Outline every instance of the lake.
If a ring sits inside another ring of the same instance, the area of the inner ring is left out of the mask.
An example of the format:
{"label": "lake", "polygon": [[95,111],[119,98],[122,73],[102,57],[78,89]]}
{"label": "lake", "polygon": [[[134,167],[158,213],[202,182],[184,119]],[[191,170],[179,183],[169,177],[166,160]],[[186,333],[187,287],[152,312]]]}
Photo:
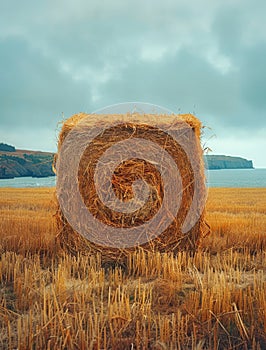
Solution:
{"label": "lake", "polygon": [[[257,169],[233,169],[211,170],[207,170],[207,183],[208,187],[233,187],[237,188],[248,187],[266,187],[266,169],[259,168]],[[9,179],[0,179],[0,187],[30,188],[31,187],[54,187],[56,182],[56,177],[39,178],[25,177]]]}

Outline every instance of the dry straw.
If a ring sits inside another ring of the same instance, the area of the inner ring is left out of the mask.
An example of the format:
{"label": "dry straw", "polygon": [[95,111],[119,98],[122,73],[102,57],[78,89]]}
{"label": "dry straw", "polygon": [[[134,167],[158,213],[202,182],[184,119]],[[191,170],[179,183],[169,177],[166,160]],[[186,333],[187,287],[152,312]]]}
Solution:
{"label": "dry straw", "polygon": [[[90,143],[83,153],[79,163],[78,178],[79,190],[88,209],[93,216],[108,226],[130,228],[136,226],[140,226],[151,219],[160,208],[164,195],[164,184],[158,170],[154,165],[143,159],[130,159],[121,163],[114,173],[112,179],[112,190],[120,200],[129,201],[134,196],[132,184],[136,179],[141,179],[148,183],[150,192],[148,200],[141,209],[130,213],[115,211],[107,207],[99,198],[94,183],[94,174],[98,159],[102,156],[107,149],[118,142],[132,137],[145,139],[157,144],[171,156],[179,170],[182,181],[182,198],[178,212],[170,225],[157,237],[139,247],[145,251],[173,252],[175,253],[182,250],[195,251],[201,240],[209,231],[209,226],[206,224],[203,211],[192,228],[184,234],[181,229],[192,203],[194,192],[194,172],[188,154],[193,158],[197,168],[197,177],[200,177],[200,185],[199,194],[204,197],[205,192],[204,164],[202,157],[202,149],[200,144],[201,128],[201,122],[192,114],[178,115],[125,114],[121,115],[89,115],[81,113],[71,117],[63,123],[58,142],[58,151],[59,153],[68,134],[75,128],[102,126],[107,120],[110,126]],[[85,238],[71,227],[58,204],[57,216],[57,223],[59,231],[58,238],[62,247],[74,254],[80,253],[89,254],[100,253],[104,262],[113,261],[124,261],[129,252],[135,251],[137,247],[123,248],[111,248],[107,246],[94,243]],[[187,137],[187,151],[182,148],[179,143],[162,130],[168,129],[181,131],[185,123],[189,125],[192,130],[192,138]],[[56,168],[57,154],[55,160],[55,170]],[[117,120],[122,122],[117,126]],[[71,201],[71,196],[67,200]]]}

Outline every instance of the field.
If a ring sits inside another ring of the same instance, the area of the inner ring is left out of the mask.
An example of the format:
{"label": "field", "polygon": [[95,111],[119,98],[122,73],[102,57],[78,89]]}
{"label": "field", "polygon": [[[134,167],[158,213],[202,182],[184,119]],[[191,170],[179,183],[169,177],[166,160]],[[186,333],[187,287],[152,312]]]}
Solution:
{"label": "field", "polygon": [[139,251],[131,255],[126,266],[102,266],[100,256],[72,256],[62,251],[56,239],[55,210],[53,189],[0,189],[0,349],[176,349],[266,349],[266,189],[210,189],[207,207],[207,216],[212,232],[204,241],[195,255],[183,252],[175,256],[157,253],[149,254]]}

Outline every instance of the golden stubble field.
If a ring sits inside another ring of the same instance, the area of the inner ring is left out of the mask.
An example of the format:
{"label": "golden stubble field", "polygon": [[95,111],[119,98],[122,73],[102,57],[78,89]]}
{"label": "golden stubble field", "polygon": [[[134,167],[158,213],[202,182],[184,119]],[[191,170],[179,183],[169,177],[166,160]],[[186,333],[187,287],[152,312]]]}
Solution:
{"label": "golden stubble field", "polygon": [[72,256],[62,251],[55,239],[56,234],[54,196],[54,189],[0,189],[0,349],[183,349],[266,349],[266,189],[210,189],[207,207],[207,217],[213,233],[204,239],[197,253],[193,255],[183,252],[174,257],[170,254],[148,253],[138,251],[130,256],[126,266],[102,266],[100,256]]}

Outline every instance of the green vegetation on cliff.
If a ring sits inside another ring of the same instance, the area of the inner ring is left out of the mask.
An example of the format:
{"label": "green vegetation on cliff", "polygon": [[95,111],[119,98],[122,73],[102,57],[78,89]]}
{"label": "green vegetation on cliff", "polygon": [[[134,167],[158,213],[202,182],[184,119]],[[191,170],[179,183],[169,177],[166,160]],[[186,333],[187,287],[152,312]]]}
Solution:
{"label": "green vegetation on cliff", "polygon": [[[13,146],[5,145],[0,151],[0,179],[9,178],[29,176],[34,177],[46,177],[54,175],[52,168],[53,157],[53,153],[43,152],[39,152],[20,150],[16,150]],[[14,152],[11,147],[15,150]]]}
{"label": "green vegetation on cliff", "polygon": [[0,151],[9,152],[14,152],[16,151],[15,147],[4,143],[0,143]]}

